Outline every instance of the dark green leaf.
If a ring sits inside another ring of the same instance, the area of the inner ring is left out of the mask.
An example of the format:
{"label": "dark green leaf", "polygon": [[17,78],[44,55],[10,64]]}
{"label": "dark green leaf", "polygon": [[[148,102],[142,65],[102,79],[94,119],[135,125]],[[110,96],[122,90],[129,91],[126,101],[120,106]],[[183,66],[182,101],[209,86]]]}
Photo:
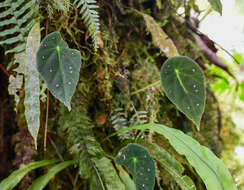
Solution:
{"label": "dark green leaf", "polygon": [[10,175],[0,183],[0,189],[3,190],[12,190],[21,180],[26,174],[32,170],[36,169],[37,168],[42,167],[47,165],[56,163],[59,160],[41,160],[43,161],[33,162],[27,165],[22,167],[15,171],[10,174],[12,175]]}
{"label": "dark green leaf", "polygon": [[201,69],[196,62],[189,58],[185,56],[174,56],[176,57],[169,58],[163,65],[161,69],[161,79],[162,85],[167,97],[177,106],[177,108],[196,124],[197,128],[200,129],[200,122],[205,106],[205,94],[204,75]]}
{"label": "dark green leaf", "polygon": [[131,143],[125,147],[120,150],[116,158],[116,162],[120,165],[122,165],[126,166],[129,171],[132,175],[137,188],[137,190],[153,190],[155,183],[155,169],[154,162],[152,158],[145,148],[137,144]]}
{"label": "dark green leaf", "polygon": [[71,99],[74,93],[79,79],[79,75],[81,64],[81,56],[79,51],[69,48],[67,44],[61,37],[60,32],[54,32],[50,34],[43,40],[37,53],[37,67],[47,86],[51,93],[58,99],[65,104],[70,111],[72,106],[70,105]]}

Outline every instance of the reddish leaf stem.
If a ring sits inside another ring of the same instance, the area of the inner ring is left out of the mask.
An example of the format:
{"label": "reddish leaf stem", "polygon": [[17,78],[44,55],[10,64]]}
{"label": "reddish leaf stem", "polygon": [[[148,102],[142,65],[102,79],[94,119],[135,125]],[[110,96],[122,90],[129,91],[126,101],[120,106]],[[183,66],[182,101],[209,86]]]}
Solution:
{"label": "reddish leaf stem", "polygon": [[6,70],[2,64],[0,64],[0,68],[8,77],[9,79],[10,75],[7,70]]}

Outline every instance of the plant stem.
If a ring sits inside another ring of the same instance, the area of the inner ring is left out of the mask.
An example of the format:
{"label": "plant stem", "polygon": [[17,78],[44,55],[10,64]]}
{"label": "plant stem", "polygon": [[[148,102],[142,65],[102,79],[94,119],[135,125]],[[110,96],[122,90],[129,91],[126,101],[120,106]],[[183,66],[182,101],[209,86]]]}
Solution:
{"label": "plant stem", "polygon": [[156,86],[160,84],[160,80],[154,82],[153,83],[148,85],[145,87],[135,91],[131,93],[131,96],[144,91],[149,88],[154,87],[152,86]]}
{"label": "plant stem", "polygon": [[49,108],[49,92],[47,88],[47,98],[46,102],[47,100],[46,105],[46,118],[45,122],[44,135],[44,151],[46,151],[46,147],[47,137],[48,124],[48,120]]}
{"label": "plant stem", "polygon": [[[46,118],[45,122],[44,135],[44,151],[46,151],[47,134],[48,126],[48,120],[49,106],[49,91],[47,88],[47,98],[46,102],[47,100],[46,105]],[[46,28],[45,32],[47,36],[48,34],[48,25],[49,27],[48,18],[46,21]]]}

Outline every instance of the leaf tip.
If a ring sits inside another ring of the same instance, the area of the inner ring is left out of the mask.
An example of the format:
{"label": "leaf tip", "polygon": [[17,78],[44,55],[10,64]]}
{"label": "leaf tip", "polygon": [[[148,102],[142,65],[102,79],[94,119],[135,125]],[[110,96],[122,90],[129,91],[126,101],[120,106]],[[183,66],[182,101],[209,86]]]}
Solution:
{"label": "leaf tip", "polygon": [[65,103],[66,108],[67,106],[68,111],[71,111],[71,104],[69,103]]}
{"label": "leaf tip", "polygon": [[34,147],[35,145],[35,150],[37,150],[37,142],[35,140]]}
{"label": "leaf tip", "polygon": [[200,123],[198,124],[196,124],[196,128],[199,133],[200,129]]}
{"label": "leaf tip", "polygon": [[37,149],[37,137],[33,137],[34,141],[34,145],[36,151]]}

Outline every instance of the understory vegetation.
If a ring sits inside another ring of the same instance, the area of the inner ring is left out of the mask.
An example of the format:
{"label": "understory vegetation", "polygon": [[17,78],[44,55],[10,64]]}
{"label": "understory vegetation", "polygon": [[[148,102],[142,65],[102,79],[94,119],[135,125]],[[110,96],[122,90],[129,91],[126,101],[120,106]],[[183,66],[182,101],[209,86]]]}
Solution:
{"label": "understory vegetation", "polygon": [[209,0],[209,10],[200,10],[195,0],[45,0],[0,0],[0,140],[0,190],[36,190],[40,189],[57,190],[153,190],[235,190],[244,188],[244,178],[241,174],[243,169],[233,155],[235,148],[240,142],[240,134],[230,116],[231,108],[226,108],[219,96],[229,90],[231,98],[244,102],[244,81],[239,81],[235,71],[240,68],[242,60],[240,54],[230,55],[234,63],[229,63],[215,54],[222,48],[198,30],[201,18],[206,17],[209,11],[216,11],[222,15],[222,5],[220,0]]}

